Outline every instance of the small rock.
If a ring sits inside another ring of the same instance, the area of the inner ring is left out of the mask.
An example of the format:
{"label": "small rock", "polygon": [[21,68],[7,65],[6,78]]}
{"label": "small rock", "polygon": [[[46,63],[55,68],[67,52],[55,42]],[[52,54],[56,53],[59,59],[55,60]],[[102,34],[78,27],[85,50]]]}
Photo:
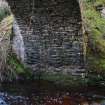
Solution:
{"label": "small rock", "polygon": [[5,101],[4,100],[0,98],[0,105],[7,105]]}
{"label": "small rock", "polygon": [[105,7],[104,7],[101,12],[101,15],[104,19],[105,17]]}

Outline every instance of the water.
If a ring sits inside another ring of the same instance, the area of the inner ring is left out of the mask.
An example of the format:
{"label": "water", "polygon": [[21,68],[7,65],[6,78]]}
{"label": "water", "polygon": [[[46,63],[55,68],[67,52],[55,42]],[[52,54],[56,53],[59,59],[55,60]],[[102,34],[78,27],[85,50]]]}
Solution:
{"label": "water", "polygon": [[19,59],[20,58],[23,62],[24,60],[25,51],[23,39],[21,32],[21,31],[18,24],[16,20],[14,20],[13,29],[13,31],[15,35],[13,39],[13,49],[17,55]]}
{"label": "water", "polygon": [[10,83],[2,84],[0,87],[0,105],[105,105],[105,96],[104,87],[102,88],[97,88],[97,89],[94,87],[88,87],[87,89],[83,87],[78,89],[69,89],[63,88],[59,86],[55,85],[51,82],[45,81],[31,81],[33,82],[28,82],[14,83]]}

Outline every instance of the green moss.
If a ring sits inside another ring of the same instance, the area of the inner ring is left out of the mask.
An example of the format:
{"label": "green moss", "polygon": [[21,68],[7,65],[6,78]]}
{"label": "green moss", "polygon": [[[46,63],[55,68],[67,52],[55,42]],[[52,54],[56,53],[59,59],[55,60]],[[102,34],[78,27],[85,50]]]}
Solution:
{"label": "green moss", "polygon": [[87,27],[89,31],[88,33],[89,33],[88,35],[89,45],[87,49],[87,55],[88,69],[94,71],[98,72],[102,72],[105,71],[105,41],[104,36],[105,38],[104,34],[105,36],[105,18],[101,17],[101,13],[98,11],[97,11],[95,7],[101,5],[105,5],[105,0],[83,0],[84,6],[85,8],[83,12],[84,12],[83,14],[85,18],[85,22],[87,25]]}
{"label": "green moss", "polygon": [[32,75],[32,74],[30,69],[25,67],[20,61],[20,60],[17,59],[16,55],[12,54],[11,53],[8,57],[7,63],[10,69],[14,72],[16,72],[14,73],[18,76],[21,75],[25,77],[27,79],[31,79]]}
{"label": "green moss", "polygon": [[95,6],[101,5],[105,4],[105,0],[96,0],[94,3]]}
{"label": "green moss", "polygon": [[11,14],[9,8],[6,7],[2,8],[4,7],[0,7],[0,21],[3,20],[3,19]]}
{"label": "green moss", "polygon": [[[20,61],[20,60],[17,59],[16,55],[12,53],[12,49],[11,51],[10,48],[11,44],[10,46],[10,40],[12,36],[11,37],[12,33],[12,26],[14,18],[11,14],[10,16],[8,16],[1,21],[0,28],[0,33],[2,33],[1,36],[2,39],[3,37],[4,42],[2,46],[4,50],[7,50],[7,55],[5,55],[6,57],[5,56],[7,63],[6,61],[7,70],[5,71],[8,76],[8,78],[7,76],[8,80],[12,80],[18,78],[16,77],[21,76],[23,78],[27,79],[31,79],[32,75],[31,70],[25,67]],[[6,42],[5,40],[6,38]]]}
{"label": "green moss", "polygon": [[98,73],[104,72],[105,74],[105,59],[102,58],[96,55],[96,57],[93,53],[92,55],[92,52],[88,54],[88,59],[89,71],[94,71]]}
{"label": "green moss", "polygon": [[79,76],[75,77],[69,74],[67,75],[68,74],[56,73],[52,74],[52,73],[45,72],[43,73],[44,72],[40,73],[39,77],[40,76],[39,78],[37,74],[36,79],[38,79],[48,81],[53,82],[58,85],[62,85],[62,86],[70,88],[68,87],[80,87],[86,84],[86,82],[83,77],[82,79],[81,76],[77,77]]}

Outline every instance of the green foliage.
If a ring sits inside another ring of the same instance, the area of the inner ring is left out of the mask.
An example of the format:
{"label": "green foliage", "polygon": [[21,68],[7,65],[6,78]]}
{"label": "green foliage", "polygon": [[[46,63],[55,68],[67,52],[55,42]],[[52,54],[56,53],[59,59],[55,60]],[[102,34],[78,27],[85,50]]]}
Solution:
{"label": "green foliage", "polygon": [[[31,79],[32,75],[32,74],[30,69],[25,67],[20,61],[20,60],[17,59],[16,55],[12,53],[12,55],[11,53],[8,57],[7,63],[9,67],[10,72],[12,70],[14,73],[15,71],[16,76],[21,76],[26,79]],[[15,78],[16,78],[16,77],[15,76]]]}
{"label": "green foliage", "polygon": [[[43,80],[53,82],[57,85],[63,87],[63,86],[69,88],[80,87],[86,85],[86,81],[85,83],[84,78],[80,78],[82,77],[80,76],[75,77],[77,76],[73,76],[69,74],[56,73],[52,73],[54,74],[47,72],[42,73],[40,75],[40,80]],[[39,79],[37,76],[36,75],[36,79]]]}
{"label": "green foliage", "polygon": [[96,10],[96,6],[103,5],[105,5],[105,0],[84,0],[85,7],[84,14],[83,14],[85,18],[86,23],[88,27],[87,27],[90,32],[87,33],[89,33],[88,35],[89,45],[87,49],[87,56],[88,66],[89,64],[88,68],[91,72],[91,70],[96,72],[100,72],[105,71],[105,41],[104,37],[105,33],[105,18],[101,17],[101,13],[100,12]]}
{"label": "green foliage", "polygon": [[95,0],[94,5],[96,6],[101,5],[105,5],[105,0]]}
{"label": "green foliage", "polygon": [[6,7],[2,8],[4,7],[0,7],[0,21],[4,19],[2,18],[4,18],[10,15],[10,11],[9,8]]}
{"label": "green foliage", "polygon": [[105,4],[105,0],[83,0],[85,3],[96,4],[98,5]]}
{"label": "green foliage", "polygon": [[[88,63],[89,67],[88,65],[89,68],[88,69],[89,71],[93,71],[99,73],[100,74],[101,73],[105,73],[105,59],[99,56],[99,54],[97,55],[96,53],[96,55],[92,52],[88,52],[88,56],[87,54],[88,58],[87,61],[88,59]],[[89,48],[88,49],[89,51]]]}

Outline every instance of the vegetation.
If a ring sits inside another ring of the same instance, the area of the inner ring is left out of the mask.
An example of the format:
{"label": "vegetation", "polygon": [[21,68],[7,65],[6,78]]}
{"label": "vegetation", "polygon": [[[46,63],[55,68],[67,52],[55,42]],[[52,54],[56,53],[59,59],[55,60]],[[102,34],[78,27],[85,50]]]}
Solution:
{"label": "vegetation", "polygon": [[52,82],[58,86],[67,88],[70,89],[68,88],[78,87],[78,88],[82,86],[86,86],[87,84],[87,80],[83,80],[85,79],[80,77],[82,76],[76,76],[78,77],[74,76],[73,76],[69,74],[65,74],[59,73],[55,74],[44,72],[43,72],[39,75],[41,75],[40,78],[38,76],[38,74],[36,78],[38,78],[39,80],[43,80]]}
{"label": "vegetation", "polygon": [[0,59],[0,80],[3,81],[6,79],[7,79],[8,72],[6,68],[6,63],[9,50],[10,46],[10,35],[12,31],[11,32],[12,27],[13,17],[12,15],[5,18],[5,19],[1,21],[0,28],[0,56],[1,54]]}
{"label": "vegetation", "polygon": [[11,14],[10,10],[7,3],[4,1],[2,1],[2,4],[0,1],[0,21],[3,20],[3,19]]}
{"label": "vegetation", "polygon": [[17,59],[16,55],[12,53],[10,54],[9,54],[7,62],[9,72],[10,70],[12,74],[12,76],[10,76],[10,78],[15,79],[32,79],[32,75],[31,70],[27,68],[21,63],[19,59]]}
{"label": "vegetation", "polygon": [[105,33],[105,18],[101,16],[101,13],[99,9],[98,11],[98,8],[102,8],[105,4],[105,1],[103,0],[85,0],[83,1],[84,5],[84,9],[83,14],[85,22],[86,26],[87,25],[86,29],[88,33],[88,43],[87,54],[88,66],[89,64],[88,68],[90,72],[91,69],[94,73],[94,71],[98,73],[105,72],[105,35],[104,37]]}
{"label": "vegetation", "polygon": [[31,78],[32,74],[31,75],[30,69],[24,67],[24,65],[17,59],[16,55],[12,53],[10,42],[11,41],[10,39],[12,38],[10,38],[12,34],[12,29],[13,19],[14,19],[12,15],[10,15],[8,16],[1,21],[0,28],[0,33],[3,33],[1,34],[0,35],[1,40],[0,45],[0,53],[2,56],[0,58],[0,71],[1,69],[0,76],[1,74],[0,79],[2,81],[8,80],[10,81],[14,79],[27,79]]}
{"label": "vegetation", "polygon": [[1,35],[0,33],[0,56],[1,54],[0,61],[0,81],[9,81],[7,80],[11,81],[15,79],[27,79],[31,78],[32,74],[31,75],[30,69],[24,67],[24,65],[17,59],[16,55],[12,53],[11,46],[10,44],[11,40],[10,40],[13,34],[12,33],[12,26],[14,18],[10,11],[9,7],[8,6],[5,2],[1,1],[3,2],[0,5],[0,31]]}

